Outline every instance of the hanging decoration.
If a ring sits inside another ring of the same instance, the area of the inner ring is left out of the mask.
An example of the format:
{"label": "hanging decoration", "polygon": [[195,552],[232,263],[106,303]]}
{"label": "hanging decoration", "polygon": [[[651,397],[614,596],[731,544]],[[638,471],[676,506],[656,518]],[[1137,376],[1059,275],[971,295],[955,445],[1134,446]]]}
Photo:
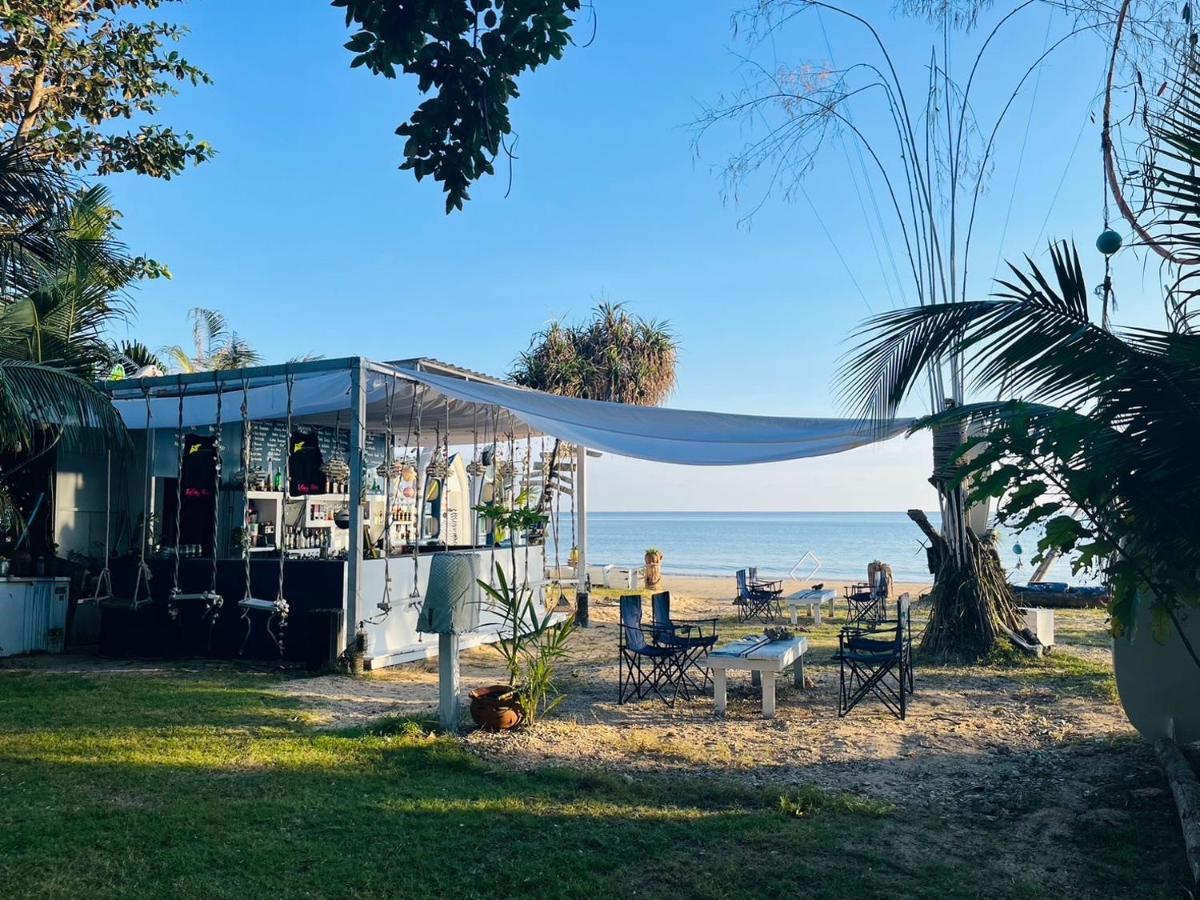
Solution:
{"label": "hanging decoration", "polygon": [[335,419],[333,450],[329,459],[321,465],[320,470],[330,485],[339,485],[347,483],[350,475],[350,468],[342,452],[340,432],[340,421],[341,411],[338,410]]}

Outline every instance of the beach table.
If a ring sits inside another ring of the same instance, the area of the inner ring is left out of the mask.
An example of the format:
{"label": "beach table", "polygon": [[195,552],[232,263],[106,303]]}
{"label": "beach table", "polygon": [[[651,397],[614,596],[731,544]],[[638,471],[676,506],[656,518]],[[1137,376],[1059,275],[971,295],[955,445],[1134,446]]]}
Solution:
{"label": "beach table", "polygon": [[834,604],[837,597],[836,591],[829,589],[799,591],[788,596],[783,600],[791,609],[791,623],[794,625],[798,624],[798,610],[800,606],[808,607],[814,625],[820,626],[822,621],[822,609],[824,602],[829,601],[831,616],[834,611]]}
{"label": "beach table", "polygon": [[713,671],[715,715],[723,715],[726,709],[727,671],[731,669],[751,671],[753,681],[761,682],[763,718],[772,718],[775,712],[775,676],[791,667],[795,686],[804,688],[804,655],[807,650],[807,640],[803,637],[765,643],[763,638],[749,637],[718,647],[709,653],[704,664]]}

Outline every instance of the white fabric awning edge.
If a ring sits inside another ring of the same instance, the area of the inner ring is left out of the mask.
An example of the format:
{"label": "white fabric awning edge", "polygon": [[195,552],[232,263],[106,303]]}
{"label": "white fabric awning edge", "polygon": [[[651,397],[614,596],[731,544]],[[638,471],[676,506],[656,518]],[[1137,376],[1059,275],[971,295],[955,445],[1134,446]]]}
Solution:
{"label": "white fabric awning edge", "polygon": [[617,455],[673,464],[712,466],[744,465],[830,455],[894,437],[908,430],[915,420],[897,419],[883,424],[854,419],[772,417],[636,406],[563,397],[525,389],[471,381],[410,369],[408,376],[453,399],[506,409],[533,429],[566,441]]}

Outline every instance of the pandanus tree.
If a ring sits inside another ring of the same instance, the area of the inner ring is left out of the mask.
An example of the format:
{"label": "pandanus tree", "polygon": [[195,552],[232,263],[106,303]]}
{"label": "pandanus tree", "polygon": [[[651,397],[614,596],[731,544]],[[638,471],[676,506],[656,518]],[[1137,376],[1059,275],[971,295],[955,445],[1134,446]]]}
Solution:
{"label": "pandanus tree", "polygon": [[[557,320],[534,336],[528,349],[521,354],[510,373],[510,379],[522,386],[568,397],[650,406],[660,405],[675,388],[678,343],[667,322],[631,315],[621,304],[602,303],[595,310],[591,321],[570,326]],[[557,466],[561,445],[556,439],[550,458],[550,473]],[[544,508],[549,492],[543,494],[540,508]]]}

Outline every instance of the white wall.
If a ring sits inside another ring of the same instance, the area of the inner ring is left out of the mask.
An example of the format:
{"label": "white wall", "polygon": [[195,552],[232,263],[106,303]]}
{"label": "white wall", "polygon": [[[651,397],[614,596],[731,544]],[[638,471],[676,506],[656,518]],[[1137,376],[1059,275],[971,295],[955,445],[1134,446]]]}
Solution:
{"label": "white wall", "polygon": [[[437,655],[438,645],[437,635],[421,634],[416,629],[421,603],[428,582],[430,554],[422,554],[418,559],[415,578],[421,596],[413,599],[414,565],[411,557],[389,560],[387,566],[392,580],[391,595],[392,613],[380,621],[364,626],[368,636],[367,656],[372,659],[372,666],[379,667]],[[378,616],[377,606],[383,596],[385,577],[384,560],[364,560],[360,615],[365,617]],[[486,596],[480,588],[471,602],[480,602],[480,624],[474,639],[464,639],[463,646],[494,640],[502,616],[484,600]],[[528,548],[528,567],[530,582],[542,582],[544,560],[542,546]],[[492,566],[491,550],[477,550],[479,578],[487,579]],[[511,551],[498,547],[495,552],[496,561],[504,565],[507,576],[511,574]],[[517,578],[524,579],[526,570],[526,549],[517,548]]]}

